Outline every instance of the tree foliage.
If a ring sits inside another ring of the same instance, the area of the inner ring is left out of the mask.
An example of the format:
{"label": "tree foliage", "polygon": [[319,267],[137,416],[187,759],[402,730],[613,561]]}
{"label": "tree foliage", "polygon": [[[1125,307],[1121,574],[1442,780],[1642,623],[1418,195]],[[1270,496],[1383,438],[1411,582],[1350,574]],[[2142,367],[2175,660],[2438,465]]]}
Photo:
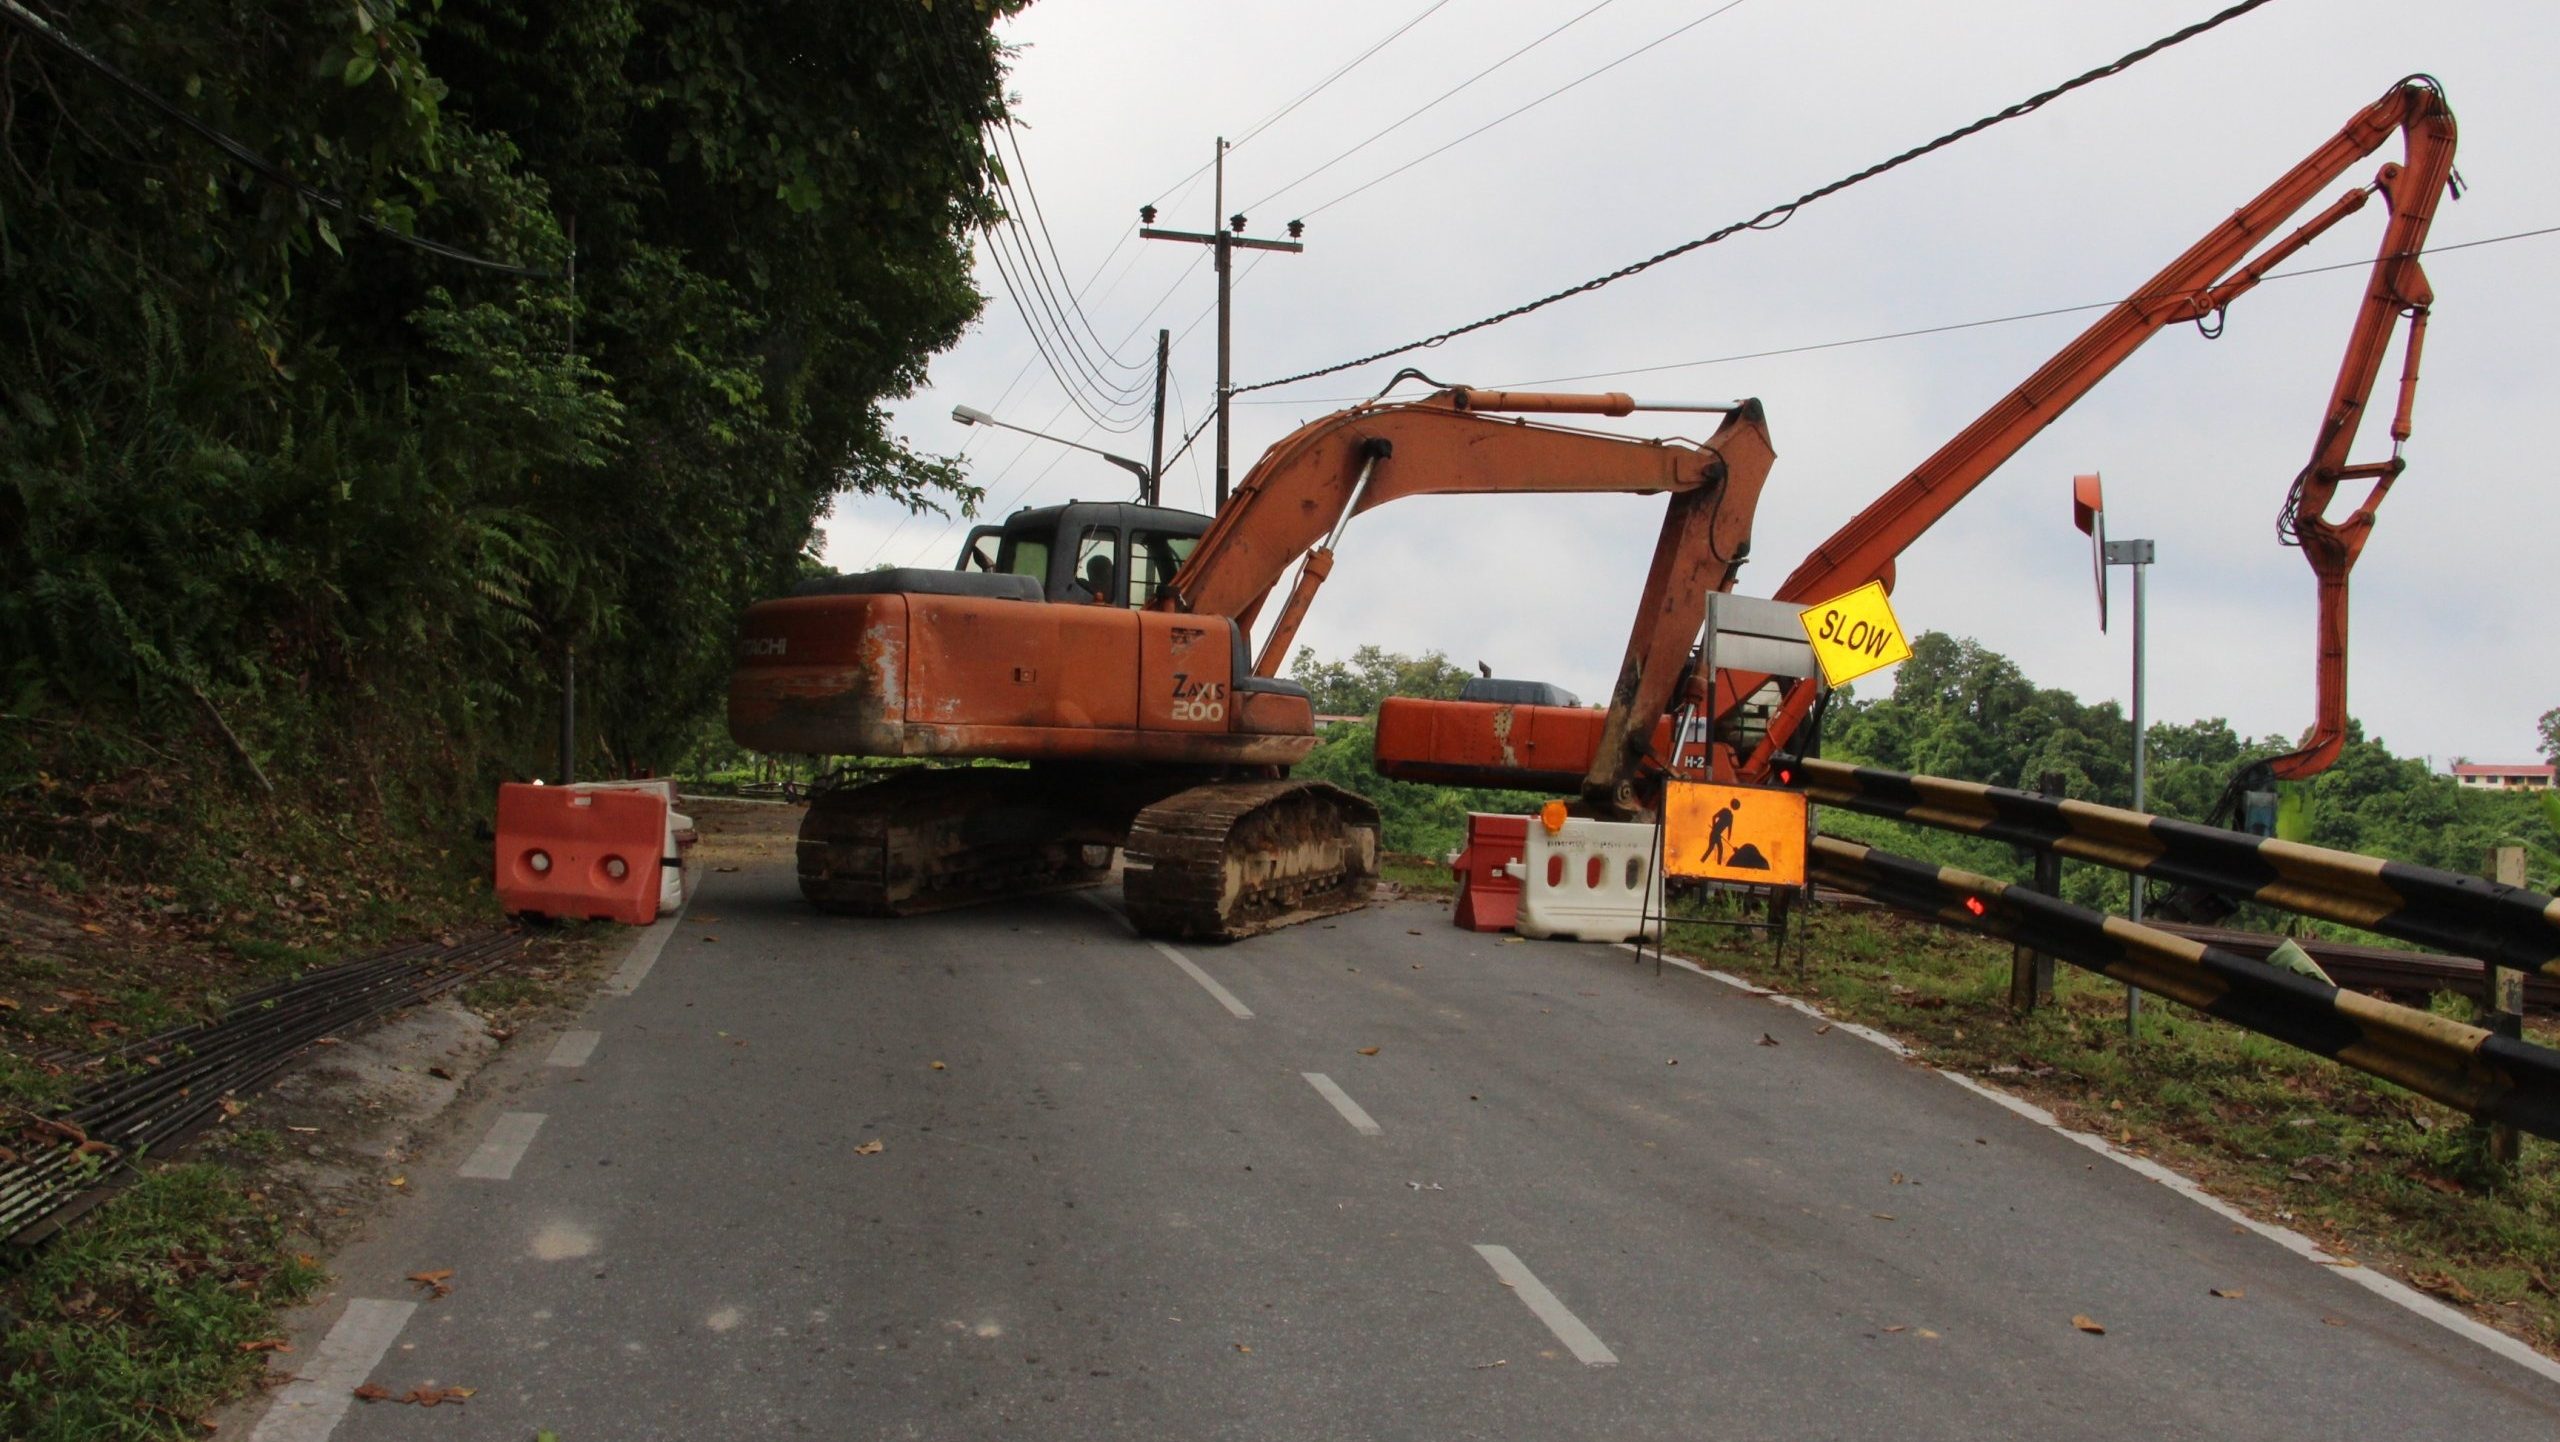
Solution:
{"label": "tree foliage", "polygon": [[[735,610],[793,577],[833,494],[849,488],[946,506],[975,498],[955,463],[916,454],[890,433],[882,410],[976,314],[967,235],[991,211],[981,127],[1002,114],[1002,55],[990,27],[1016,0],[741,6],[682,0],[366,0],[336,6],[29,0],[33,8],[142,85],[332,197],[344,212],[272,183],[60,52],[0,25],[0,676],[19,708],[121,708],[145,726],[207,693],[226,698],[261,747],[324,702],[396,696],[407,723],[463,736],[485,757],[542,733],[564,645],[577,645],[589,747],[623,763],[650,763],[718,697]],[[349,215],[558,276],[525,279],[457,263],[367,233]]]}

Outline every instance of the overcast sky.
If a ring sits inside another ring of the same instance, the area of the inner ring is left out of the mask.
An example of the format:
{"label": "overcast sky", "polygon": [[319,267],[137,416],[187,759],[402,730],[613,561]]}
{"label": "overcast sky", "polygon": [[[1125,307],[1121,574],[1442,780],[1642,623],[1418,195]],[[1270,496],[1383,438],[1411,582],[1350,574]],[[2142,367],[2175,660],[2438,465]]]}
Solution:
{"label": "overcast sky", "polygon": [[[1777,449],[1742,590],[1765,595],[1808,550],[2068,342],[2095,312],[1633,375],[1611,374],[2106,301],[2130,291],[2409,72],[2437,75],[2459,116],[2465,198],[2438,211],[2436,246],[2560,225],[2560,5],[2548,0],[2282,0],[2126,72],[1760,231],[1422,355],[1242,399],[1235,409],[1235,475],[1294,427],[1371,393],[1405,363],[1452,382],[1627,390],[1644,399],[1762,398]],[[1593,0],[1452,0],[1230,153],[1226,201],[1265,236],[1306,215],[1306,254],[1239,262],[1233,363],[1239,385],[1330,363],[1473,320],[1692,238],[2009,104],[2213,12],[2214,0],[1613,0],[1455,96],[1276,198],[1264,199],[1593,4]],[[2159,720],[2224,716],[2246,734],[2297,733],[2312,717],[2313,587],[2308,565],[2274,538],[2276,507],[2309,454],[2363,277],[2355,269],[2268,284],[2233,307],[2220,340],[2165,330],[1904,555],[1894,602],[1907,627],[1970,636],[2089,700],[2129,692],[2128,596],[2119,575],[2114,631],[2098,633],[2087,546],[2068,519],[2071,474],[2103,472],[2115,537],[2154,537],[2149,702]],[[2409,464],[2356,571],[2350,709],[2397,751],[2446,761],[2531,758],[2536,716],[2560,702],[2550,442],[2539,429],[2560,386],[2560,233],[2481,246],[2428,261],[2436,296]],[[1214,392],[1213,282],[1195,247],[1134,239],[1139,203],[1160,200],[1163,225],[1206,230],[1216,215],[1201,163],[1426,9],[1431,0],[1046,0],[1006,25],[1023,156],[1062,263],[1095,327],[1143,372],[1158,325],[1176,332],[1174,425],[1188,431]],[[1665,502],[1658,498],[1431,497],[1357,520],[1300,639],[1333,657],[1368,641],[1606,694]],[[1047,371],[981,247],[982,319],[894,416],[919,450],[964,454],[996,517],[1021,505],[1124,497],[1127,475],[1062,447],[953,424],[955,403],[1143,460],[1148,432],[1094,427]],[[961,528],[850,497],[830,525],[827,556],[838,567],[952,564]],[[1336,197],[1711,13],[1685,33],[1337,204]],[[2336,228],[2293,268],[2371,257],[2380,206]],[[1206,508],[1209,437],[1167,475],[1167,502]],[[1703,418],[1641,415],[1602,425],[1636,434],[1704,434]],[[2339,194],[2400,152],[2396,138],[2325,191]],[[2378,422],[2357,459],[2389,454]]]}

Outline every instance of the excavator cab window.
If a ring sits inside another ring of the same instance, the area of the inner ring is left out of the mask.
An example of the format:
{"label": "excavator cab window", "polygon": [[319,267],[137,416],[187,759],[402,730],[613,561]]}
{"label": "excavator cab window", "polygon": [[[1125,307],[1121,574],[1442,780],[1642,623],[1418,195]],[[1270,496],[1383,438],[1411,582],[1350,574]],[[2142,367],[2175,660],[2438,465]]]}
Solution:
{"label": "excavator cab window", "polygon": [[1000,569],[997,558],[1001,547],[1001,530],[992,526],[981,526],[971,531],[957,569],[966,572],[994,572]]}
{"label": "excavator cab window", "polygon": [[1002,573],[1030,576],[1045,588],[1048,583],[1050,544],[1046,535],[1011,533],[1003,536],[996,558],[995,570]]}
{"label": "excavator cab window", "polygon": [[1108,604],[1118,604],[1117,576],[1120,535],[1117,527],[1090,525],[1083,528],[1078,544],[1076,578],[1092,599]]}
{"label": "excavator cab window", "polygon": [[1199,541],[1199,536],[1133,529],[1130,536],[1129,554],[1131,573],[1127,604],[1132,608],[1144,608],[1187,559]]}

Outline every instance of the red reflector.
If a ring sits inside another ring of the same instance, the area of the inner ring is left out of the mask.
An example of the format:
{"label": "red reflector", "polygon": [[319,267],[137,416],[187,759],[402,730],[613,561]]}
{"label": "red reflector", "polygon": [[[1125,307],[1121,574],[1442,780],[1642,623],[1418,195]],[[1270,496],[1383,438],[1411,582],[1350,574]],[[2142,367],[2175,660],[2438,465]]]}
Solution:
{"label": "red reflector", "polygon": [[1975,896],[1969,896],[1964,899],[1963,906],[1971,914],[1977,917],[1984,915],[1986,911],[1986,906],[1980,898]]}

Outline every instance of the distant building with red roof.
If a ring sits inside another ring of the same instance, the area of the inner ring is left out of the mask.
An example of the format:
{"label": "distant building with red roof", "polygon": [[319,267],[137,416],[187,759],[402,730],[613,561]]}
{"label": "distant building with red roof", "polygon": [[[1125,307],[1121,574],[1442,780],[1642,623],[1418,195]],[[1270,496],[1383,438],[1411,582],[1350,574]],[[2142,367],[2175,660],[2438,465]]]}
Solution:
{"label": "distant building with red roof", "polygon": [[2475,789],[2527,790],[2551,789],[2560,783],[2560,767],[2548,764],[2491,764],[2456,763],[2450,769],[2459,786]]}

